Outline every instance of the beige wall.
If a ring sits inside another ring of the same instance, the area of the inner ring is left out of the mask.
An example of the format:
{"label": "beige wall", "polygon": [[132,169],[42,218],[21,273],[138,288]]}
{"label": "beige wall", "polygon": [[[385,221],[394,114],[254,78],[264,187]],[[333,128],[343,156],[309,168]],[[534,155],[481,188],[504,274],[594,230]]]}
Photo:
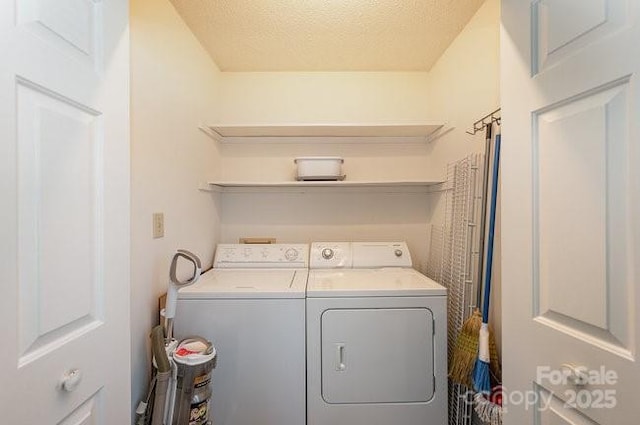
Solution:
{"label": "beige wall", "polygon": [[[221,107],[217,121],[227,124],[285,124],[296,123],[319,124],[402,123],[423,122],[429,119],[427,99],[427,73],[417,72],[257,72],[253,73],[222,73]],[[320,155],[342,156],[346,158],[345,169],[348,179],[423,178],[431,177],[428,150],[425,144],[390,144],[375,146],[356,139],[343,144],[330,140],[293,144],[258,143],[224,144],[222,178],[226,180],[275,180],[292,179],[294,171],[293,158],[297,156]]]}
{"label": "beige wall", "polygon": [[428,232],[427,220],[430,215],[430,207],[426,193],[377,193],[354,191],[344,189],[339,191],[333,190],[321,190],[308,193],[254,193],[242,194],[228,193],[223,195],[222,210],[222,240],[226,242],[237,242],[239,237],[253,236],[262,237],[276,237],[279,242],[348,241],[407,241],[415,267],[420,270],[424,270],[426,265],[426,247],[425,242]]}
{"label": "beige wall", "polygon": [[[222,107],[218,122],[236,124],[272,124],[305,123],[315,124],[408,123],[429,121],[429,109],[427,92],[428,74],[419,72],[270,72],[266,73],[223,73]],[[338,193],[328,192],[299,194],[267,193],[224,194],[222,205],[222,241],[234,242],[243,236],[273,236],[280,241],[305,242],[320,240],[406,240],[409,244],[417,267],[422,269],[426,258],[425,243],[429,205],[425,193],[377,194],[352,191]],[[428,144],[405,139],[380,144],[358,139],[339,143],[330,139],[295,143],[266,143],[262,141],[251,143],[221,144],[223,180],[277,181],[293,179],[295,174],[294,158],[298,156],[341,156],[345,158],[344,170],[348,180],[367,180],[438,179],[430,164]]]}
{"label": "beige wall", "polygon": [[[447,163],[484,148],[483,136],[471,137],[464,133],[476,119],[499,105],[498,80],[498,58],[499,0],[488,0],[481,8],[429,73],[223,73],[222,107],[219,122],[240,124],[253,123],[341,123],[441,121],[451,130],[432,143],[333,143],[329,140],[303,143],[258,143],[222,144],[222,176],[223,180],[291,180],[295,171],[293,157],[309,155],[336,155],[345,157],[344,169],[349,180],[442,178]],[[239,236],[271,236],[288,241],[303,241],[336,239],[373,240],[405,239],[409,242],[417,268],[423,270],[428,255],[429,225],[437,216],[439,196],[419,194],[329,194],[223,194],[222,240],[233,243]],[[256,202],[270,207],[257,211]]]}
{"label": "beige wall", "polygon": [[251,72],[247,73],[222,73],[223,86],[221,94],[224,107],[219,112],[219,121],[225,123],[267,123],[272,124],[295,123],[345,123],[409,121],[428,119],[427,90],[427,74],[422,72]]}
{"label": "beige wall", "polygon": [[[185,248],[197,253],[206,264],[210,264],[219,226],[219,206],[212,194],[197,191],[199,182],[216,178],[219,168],[219,152],[215,143],[197,129],[201,122],[211,121],[215,115],[219,85],[219,72],[167,0],[132,0],[131,5],[131,183],[132,204],[131,265],[132,270],[131,293],[132,352],[132,396],[134,409],[146,389],[150,367],[148,335],[157,318],[157,297],[166,290],[170,259],[177,248]],[[152,216],[153,212],[164,212],[165,238],[152,239]]]}
{"label": "beige wall", "polygon": [[431,152],[432,161],[439,166],[443,166],[452,161],[458,160],[471,152],[484,152],[484,134],[469,135],[464,132],[471,129],[474,122],[500,106],[499,81],[499,36],[500,4],[499,0],[487,0],[430,71],[428,88],[431,119],[447,121],[448,127],[453,129],[431,144]]}
{"label": "beige wall", "polygon": [[223,144],[220,149],[223,156],[222,179],[228,181],[290,181],[295,178],[296,170],[293,158],[303,156],[339,156],[344,158],[343,171],[349,181],[378,180],[438,180],[441,176],[440,167],[432,167],[428,152],[428,145],[423,142],[409,142],[405,140],[392,143],[365,143],[361,141],[353,143],[318,142],[312,143],[279,143]]}

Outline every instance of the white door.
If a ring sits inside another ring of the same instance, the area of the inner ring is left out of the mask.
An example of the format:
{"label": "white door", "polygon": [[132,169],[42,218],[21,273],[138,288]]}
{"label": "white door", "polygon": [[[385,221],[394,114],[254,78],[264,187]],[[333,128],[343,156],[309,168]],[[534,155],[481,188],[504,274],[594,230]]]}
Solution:
{"label": "white door", "polygon": [[640,0],[503,0],[501,41],[502,117],[502,247],[504,379],[508,412],[505,424],[638,424],[640,413],[640,358],[640,106]]}
{"label": "white door", "polygon": [[130,423],[129,248],[128,20],[128,1],[108,0],[18,0],[0,2],[0,321],[2,328],[0,348],[0,422],[4,424],[86,424],[119,425]]}

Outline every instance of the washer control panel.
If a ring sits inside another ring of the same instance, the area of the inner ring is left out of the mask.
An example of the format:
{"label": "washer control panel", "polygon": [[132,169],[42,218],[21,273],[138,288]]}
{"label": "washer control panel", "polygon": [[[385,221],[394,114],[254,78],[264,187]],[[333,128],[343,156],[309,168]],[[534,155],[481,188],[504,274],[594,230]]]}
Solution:
{"label": "washer control panel", "polygon": [[306,244],[218,244],[214,258],[214,268],[308,268],[309,245]]}

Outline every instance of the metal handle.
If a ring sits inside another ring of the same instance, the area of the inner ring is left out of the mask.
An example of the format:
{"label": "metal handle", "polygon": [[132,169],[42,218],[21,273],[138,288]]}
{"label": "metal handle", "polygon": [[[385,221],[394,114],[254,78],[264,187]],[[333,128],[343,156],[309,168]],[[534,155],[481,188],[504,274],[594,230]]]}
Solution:
{"label": "metal handle", "polygon": [[579,366],[574,364],[566,363],[561,365],[562,370],[570,383],[576,386],[584,386],[588,383],[588,379],[587,368],[583,366]]}
{"label": "metal handle", "polygon": [[336,345],[335,343],[336,349],[336,371],[342,371],[346,370],[346,365],[344,361],[345,348],[345,344],[343,343],[337,343]]}
{"label": "metal handle", "polygon": [[71,392],[75,390],[79,385],[82,379],[82,372],[78,369],[73,369],[66,372],[63,376],[61,383],[61,387],[64,391]]}

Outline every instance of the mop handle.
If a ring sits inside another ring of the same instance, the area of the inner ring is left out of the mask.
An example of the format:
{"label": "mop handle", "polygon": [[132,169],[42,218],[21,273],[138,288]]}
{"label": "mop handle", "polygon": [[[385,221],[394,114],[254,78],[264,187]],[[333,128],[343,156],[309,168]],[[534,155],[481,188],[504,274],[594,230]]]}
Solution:
{"label": "mop handle", "polygon": [[495,224],[498,184],[499,166],[501,135],[497,133],[496,137],[494,151],[492,182],[492,192],[491,197],[489,229],[485,281],[485,289],[483,307],[483,323],[488,323],[491,283],[492,266],[494,242]]}
{"label": "mop handle", "polygon": [[482,285],[484,266],[484,257],[486,222],[487,203],[486,201],[488,192],[489,174],[490,168],[489,159],[491,150],[492,132],[492,125],[486,125],[485,143],[484,166],[482,192],[482,204],[480,220],[479,257],[478,276],[477,280],[478,286],[476,293],[476,307],[478,308],[482,302]]}

